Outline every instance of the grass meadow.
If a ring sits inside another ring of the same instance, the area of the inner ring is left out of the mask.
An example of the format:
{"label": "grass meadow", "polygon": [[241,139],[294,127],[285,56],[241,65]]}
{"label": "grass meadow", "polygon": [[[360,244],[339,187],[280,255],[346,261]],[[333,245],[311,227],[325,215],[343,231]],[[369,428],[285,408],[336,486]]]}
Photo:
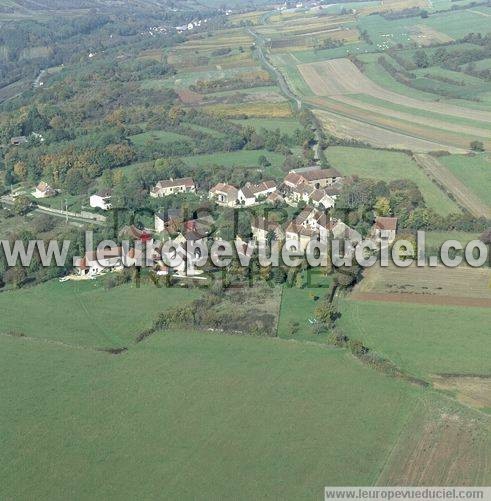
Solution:
{"label": "grass meadow", "polygon": [[179,141],[183,141],[190,140],[190,138],[184,135],[169,131],[155,130],[149,131],[135,135],[130,138],[133,144],[140,146],[144,146],[148,143],[156,143],[164,145],[172,142]]}
{"label": "grass meadow", "polygon": [[482,349],[490,343],[491,308],[462,307],[367,301],[344,300],[341,304],[342,315],[338,322],[341,328],[352,338],[362,340],[369,348],[378,352],[409,373],[428,379],[430,375],[441,373],[466,374],[490,374],[491,368],[489,360]]}
{"label": "grass meadow", "polygon": [[69,344],[101,348],[126,346],[133,341],[137,334],[145,328],[150,327],[157,314],[167,308],[195,298],[199,294],[198,290],[179,288],[158,288],[153,285],[142,285],[139,289],[133,284],[124,285],[108,290],[104,289],[102,279],[91,281],[65,282],[51,281],[34,287],[0,293],[0,311],[2,311],[2,322],[0,333],[14,331],[22,333],[27,336],[64,342]]}
{"label": "grass meadow", "polygon": [[388,182],[399,179],[408,179],[414,181],[418,186],[428,206],[443,215],[460,212],[458,206],[442,191],[432,182],[408,155],[397,152],[348,147],[329,147],[326,151],[326,155],[330,163],[344,175],[357,175],[361,177],[382,180]]}
{"label": "grass meadow", "polygon": [[441,157],[439,160],[464,184],[469,188],[485,203],[491,207],[491,158],[489,154],[478,154],[474,156],[465,156],[457,155]]}
{"label": "grass meadow", "polygon": [[206,154],[183,157],[184,161],[191,166],[222,165],[226,167],[259,167],[259,157],[264,155],[272,165],[265,168],[266,174],[276,177],[282,177],[284,173],[281,168],[285,158],[280,154],[264,150],[240,150],[240,151]]}
{"label": "grass meadow", "polygon": [[279,322],[278,323],[278,336],[282,338],[289,339],[293,338],[303,340],[326,342],[328,335],[326,334],[316,335],[313,330],[315,314],[314,313],[317,306],[330,292],[332,283],[331,276],[326,277],[312,273],[310,278],[304,277],[305,288],[296,287],[296,286],[283,288]]}
{"label": "grass meadow", "polygon": [[343,351],[273,339],[180,332],[169,332],[153,336],[121,356],[117,356],[0,335],[1,359],[5,374],[0,383],[4,426],[0,441],[2,451],[0,497],[4,499],[28,499],[35,491],[37,500],[92,499],[258,499],[262,498],[306,500],[320,499],[325,485],[373,485],[422,390],[364,367]]}
{"label": "grass meadow", "polygon": [[291,135],[296,129],[301,129],[300,123],[294,118],[280,118],[276,119],[272,118],[250,118],[246,119],[236,119],[230,120],[233,122],[244,127],[252,127],[259,131],[259,130],[263,128],[269,130],[275,130],[279,129],[281,133],[287,134]]}

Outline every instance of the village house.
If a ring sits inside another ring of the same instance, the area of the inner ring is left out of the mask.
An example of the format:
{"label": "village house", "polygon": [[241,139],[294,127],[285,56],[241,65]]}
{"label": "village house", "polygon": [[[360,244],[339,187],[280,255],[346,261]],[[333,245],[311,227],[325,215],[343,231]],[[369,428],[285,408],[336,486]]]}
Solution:
{"label": "village house", "polygon": [[341,221],[337,219],[329,217],[326,213],[310,207],[305,207],[299,215],[294,220],[290,222],[285,231],[286,240],[297,240],[301,251],[305,251],[310,241],[320,239],[325,241],[329,238],[336,239],[349,239],[356,243],[361,240],[361,235]]}
{"label": "village house", "polygon": [[322,209],[327,209],[333,207],[335,204],[335,199],[326,193],[325,189],[315,189],[310,193],[309,198],[311,203],[314,207]]}
{"label": "village house", "polygon": [[387,217],[377,216],[374,225],[372,226],[371,235],[374,240],[378,242],[385,241],[391,244],[395,241],[397,229],[398,219],[397,217]]}
{"label": "village house", "polygon": [[[169,250],[164,252],[162,248],[160,250],[160,258],[156,265],[167,274],[174,272],[179,276],[194,276],[202,274],[202,270],[197,268],[196,263],[202,258],[202,253],[200,248],[205,246],[206,235],[194,229],[195,225],[194,220],[190,220],[185,222],[185,230],[172,239],[172,246]],[[168,266],[176,260],[176,265]]]}
{"label": "village house", "polygon": [[192,178],[186,176],[186,178],[163,180],[158,182],[155,187],[150,190],[150,197],[156,198],[168,196],[173,194],[184,193],[196,193],[196,187],[194,182]]}
{"label": "village house", "polygon": [[257,216],[251,222],[251,229],[253,237],[257,242],[267,242],[268,233],[274,235],[274,239],[278,241],[284,240],[285,236],[283,230],[278,222],[269,220],[266,218]]}
{"label": "village house", "polygon": [[125,240],[131,240],[131,241],[144,243],[148,245],[153,245],[153,238],[151,233],[145,229],[141,229],[133,225],[123,226],[123,227],[118,234],[119,238]]}
{"label": "village house", "polygon": [[34,197],[39,199],[42,198],[46,198],[54,196],[57,194],[57,191],[47,184],[46,182],[42,181],[36,186],[35,190],[32,194]]}
{"label": "village house", "polygon": [[277,188],[275,181],[264,181],[258,184],[255,184],[248,182],[239,190],[237,199],[242,206],[250,206],[259,203],[267,198],[272,193],[276,192]]}
{"label": "village house", "polygon": [[224,183],[219,183],[209,190],[209,198],[214,200],[217,204],[225,206],[234,207],[238,206],[238,198],[239,190],[235,187],[231,185]]}
{"label": "village house", "polygon": [[108,247],[86,252],[84,257],[75,262],[75,269],[78,275],[85,277],[95,277],[105,272],[118,271],[122,271],[125,266],[130,266],[135,265],[143,258],[142,252],[133,248],[126,251],[120,246]]}
{"label": "village house", "polygon": [[340,180],[342,176],[336,169],[332,168],[322,169],[310,168],[308,169],[303,169],[293,170],[288,173],[284,180],[284,185],[289,188],[295,188],[302,184],[307,184],[313,189],[318,189],[327,187],[332,185]]}
{"label": "village house", "polygon": [[176,233],[180,231],[183,223],[182,209],[166,209],[168,210],[155,213],[154,218],[155,233],[169,232],[172,233]]}
{"label": "village house", "polygon": [[286,201],[291,205],[296,205],[302,201],[315,207],[321,209],[327,209],[333,207],[335,204],[335,199],[326,193],[325,189],[316,189],[305,183],[302,183],[297,186],[289,189],[286,195]]}
{"label": "village house", "polygon": [[107,210],[111,209],[111,202],[110,204],[111,196],[111,189],[106,189],[101,191],[90,196],[89,203],[90,203],[90,207],[94,208],[98,208],[102,210]]}
{"label": "village house", "polygon": [[266,203],[275,205],[276,204],[282,204],[286,201],[285,200],[281,194],[277,191],[275,191],[268,195],[266,199]]}

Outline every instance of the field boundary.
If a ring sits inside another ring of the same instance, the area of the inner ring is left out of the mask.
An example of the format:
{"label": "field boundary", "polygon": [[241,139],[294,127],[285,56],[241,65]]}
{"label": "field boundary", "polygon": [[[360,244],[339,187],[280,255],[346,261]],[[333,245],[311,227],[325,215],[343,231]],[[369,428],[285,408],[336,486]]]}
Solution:
{"label": "field boundary", "polygon": [[361,292],[353,292],[350,296],[350,300],[361,301],[394,302],[443,306],[455,306],[491,308],[491,299],[485,298],[475,298],[455,296],[441,296],[433,294],[391,293]]}
{"label": "field boundary", "polygon": [[489,218],[491,217],[491,209],[483,202],[467,187],[446,167],[439,162],[435,157],[424,154],[414,154],[414,158],[417,163],[430,178],[443,187],[454,196],[457,202],[475,216]]}

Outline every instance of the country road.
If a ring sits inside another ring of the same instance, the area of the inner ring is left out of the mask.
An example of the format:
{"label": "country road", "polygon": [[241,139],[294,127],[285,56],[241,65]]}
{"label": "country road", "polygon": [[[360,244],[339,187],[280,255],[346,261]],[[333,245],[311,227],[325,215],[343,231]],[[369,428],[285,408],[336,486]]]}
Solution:
{"label": "country road", "polygon": [[[55,217],[66,219],[71,222],[79,224],[86,224],[88,223],[98,225],[104,225],[106,222],[95,220],[95,219],[83,217],[79,215],[75,215],[69,211],[67,216],[67,213],[63,211],[53,210],[53,209],[41,206],[37,206],[33,211],[33,212],[45,214]],[[1,197],[0,198],[0,202],[6,205],[12,206],[15,203],[11,196],[6,195]]]}
{"label": "country road", "polygon": [[264,46],[266,39],[260,35],[249,28],[246,30],[255,38],[256,44],[257,52],[262,63],[271,71],[275,74],[278,84],[282,92],[290,99],[296,102],[297,109],[301,111],[302,105],[302,101],[292,92],[285,79],[283,75],[269,60],[266,55],[264,50]]}
{"label": "country road", "polygon": [[[284,95],[296,103],[297,110],[300,111],[303,106],[302,100],[295,94],[289,86],[285,78],[281,72],[268,58],[265,51],[265,46],[266,38],[255,32],[251,29],[247,27],[247,31],[255,38],[257,51],[260,60],[264,66],[274,73],[279,86]],[[315,143],[312,147],[314,154],[314,158],[317,163],[320,159],[320,134],[319,130],[315,130]],[[274,12],[269,12],[261,18],[262,24],[267,23],[268,17]]]}

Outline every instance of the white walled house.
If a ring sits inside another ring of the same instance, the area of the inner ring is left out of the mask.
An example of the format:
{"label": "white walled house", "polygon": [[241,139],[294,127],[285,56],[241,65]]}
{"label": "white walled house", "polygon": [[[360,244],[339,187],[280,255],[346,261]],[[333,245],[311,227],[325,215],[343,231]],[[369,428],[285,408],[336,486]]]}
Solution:
{"label": "white walled house", "polygon": [[239,190],[235,187],[226,183],[219,183],[209,190],[209,198],[215,201],[217,204],[232,207],[236,207],[239,202],[238,198],[239,194]]}
{"label": "white walled house", "polygon": [[397,217],[385,217],[379,216],[375,218],[375,222],[372,228],[371,235],[376,241],[380,241],[384,240],[391,244],[395,241],[397,229],[398,219]]}
{"label": "white walled house", "polygon": [[335,199],[328,195],[324,190],[320,189],[315,189],[310,193],[309,198],[312,204],[316,207],[323,208],[327,209],[333,207],[335,204]]}
{"label": "white walled house", "polygon": [[107,189],[109,190],[104,190],[90,196],[90,207],[94,208],[98,208],[102,210],[109,210],[111,207],[110,199],[111,201],[111,190]]}
{"label": "white walled house", "polygon": [[109,247],[92,251],[87,251],[84,257],[78,260],[75,264],[75,269],[80,276],[95,277],[104,272],[111,271],[121,271],[124,266],[135,264],[135,260],[142,258],[141,252],[134,249],[129,249],[126,253],[122,247],[118,246],[116,247]]}
{"label": "white walled house", "polygon": [[39,199],[42,198],[46,198],[54,196],[57,194],[56,190],[55,190],[45,182],[43,181],[36,186],[35,190],[32,194],[34,197]]}
{"label": "white walled house", "polygon": [[249,182],[244,185],[239,191],[238,196],[239,203],[243,206],[250,206],[261,202],[262,199],[266,200],[269,195],[277,191],[277,187],[275,181],[264,181],[260,183],[254,184]]}
{"label": "white walled house", "polygon": [[158,182],[155,187],[150,190],[150,196],[154,198],[164,197],[175,194],[184,193],[196,193],[196,187],[194,182],[192,178],[186,176],[186,178],[163,180]]}

